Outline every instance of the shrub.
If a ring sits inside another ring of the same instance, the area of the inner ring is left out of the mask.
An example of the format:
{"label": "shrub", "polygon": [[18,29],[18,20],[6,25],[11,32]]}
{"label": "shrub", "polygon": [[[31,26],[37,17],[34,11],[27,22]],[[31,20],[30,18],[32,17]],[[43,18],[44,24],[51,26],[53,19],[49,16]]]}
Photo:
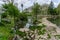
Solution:
{"label": "shrub", "polygon": [[26,36],[26,34],[27,33],[23,32],[17,30],[16,34],[17,34],[22,37]]}
{"label": "shrub", "polygon": [[0,22],[0,26],[6,26],[1,22]]}

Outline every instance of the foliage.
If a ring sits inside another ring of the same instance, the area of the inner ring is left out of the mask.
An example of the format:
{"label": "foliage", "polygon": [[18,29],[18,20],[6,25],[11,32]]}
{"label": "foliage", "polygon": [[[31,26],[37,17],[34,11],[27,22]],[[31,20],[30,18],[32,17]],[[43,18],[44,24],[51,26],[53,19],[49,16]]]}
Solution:
{"label": "foliage", "polygon": [[24,38],[23,40],[30,40],[28,38]]}
{"label": "foliage", "polygon": [[[13,30],[10,29],[13,28],[14,24],[15,23],[18,28],[18,30],[16,30],[17,31],[16,34],[18,34],[19,36],[21,36],[21,37],[25,37],[27,34],[24,32],[19,31],[19,28],[23,28],[26,24],[27,23],[28,19],[27,19],[28,16],[31,16],[31,14],[29,14],[27,15],[25,12],[22,11],[21,13],[20,12],[18,9],[13,3],[4,4],[4,5],[2,5],[5,10],[5,12],[2,14],[2,18],[5,18],[6,19],[6,18],[8,19],[9,17],[11,17],[11,21],[10,20],[9,21],[8,20],[2,20],[2,22],[0,23],[0,25],[4,25],[4,26],[0,26],[0,34],[2,34],[0,35],[0,40],[9,40],[9,39],[12,40],[14,34],[13,34]],[[33,24],[39,24],[35,22],[39,22],[37,21],[37,17],[39,13],[42,11],[40,10],[40,5],[38,3],[34,4],[33,8],[32,8]],[[37,26],[37,25],[35,26],[35,25],[31,26],[31,27],[29,27],[29,28],[31,31],[35,31],[37,29],[37,31],[39,35],[42,35],[45,34],[46,31],[45,27],[47,27],[43,23],[42,26],[40,25],[40,26]],[[53,2],[51,1],[50,5],[49,5],[49,7],[48,7],[48,13],[52,15],[58,15],[60,13],[60,5],[57,8],[54,8],[54,5]],[[57,23],[58,24],[59,21],[60,21],[60,19],[56,18],[54,22],[54,19],[47,19],[53,22],[53,23]],[[51,38],[50,34],[48,34],[48,38]],[[31,36],[30,33],[28,33],[28,36]],[[29,40],[26,37],[25,40]],[[14,20],[12,20],[12,17]],[[13,21],[15,22],[13,23]],[[4,24],[4,23],[6,23]],[[10,24],[10,23],[12,23]],[[60,38],[60,36],[59,37]],[[8,24],[9,23],[9,24]]]}
{"label": "foliage", "polygon": [[0,22],[0,26],[5,26],[4,23]]}
{"label": "foliage", "polygon": [[35,3],[32,9],[32,13],[33,17],[37,20],[37,16],[40,12],[40,5],[37,3]]}
{"label": "foliage", "polygon": [[31,26],[30,29],[31,30],[35,31],[37,29],[39,31],[38,34],[41,35],[45,33],[47,31],[43,28],[47,27],[43,24],[42,26]]}
{"label": "foliage", "polygon": [[2,18],[6,18],[7,17],[7,13],[3,13],[2,16]]}
{"label": "foliage", "polygon": [[22,21],[27,21],[27,14],[23,12],[21,14],[20,12],[19,19]]}
{"label": "foliage", "polygon": [[40,8],[39,10],[40,6],[38,3],[35,3],[32,9],[32,13],[33,11],[34,15],[38,15],[36,14],[40,13]]}
{"label": "foliage", "polygon": [[19,15],[19,11],[17,7],[14,5],[12,4],[14,3],[7,3],[9,4],[4,4],[3,7],[5,10],[6,8],[5,13],[7,13],[11,16],[13,16],[17,17]]}
{"label": "foliage", "polygon": [[54,15],[54,5],[52,1],[51,2],[48,8],[48,13],[52,15]]}
{"label": "foliage", "polygon": [[35,26],[30,26],[32,27],[30,27],[28,28],[34,31],[37,27]]}
{"label": "foliage", "polygon": [[3,21],[3,22],[8,23],[9,18],[11,17],[10,21],[11,19],[12,21],[12,17],[14,20],[14,24],[16,22],[17,18],[18,17],[20,12],[16,6],[11,2],[10,1],[7,5],[6,3],[2,5],[5,10],[3,14],[2,13],[2,18],[8,19]]}
{"label": "foliage", "polygon": [[57,8],[57,12],[60,16],[60,3]]}
{"label": "foliage", "polygon": [[24,32],[20,32],[22,31],[17,30],[16,34],[17,34],[22,37],[26,36],[26,33]]}
{"label": "foliage", "polygon": [[51,38],[50,34],[48,34],[48,39]]}
{"label": "foliage", "polygon": [[12,29],[11,25],[7,24],[9,25],[4,26],[0,26],[0,40],[8,40],[13,39],[14,34],[13,33],[9,33],[11,32],[11,27]]}
{"label": "foliage", "polygon": [[18,28],[22,28],[26,25],[27,21],[27,14],[23,12],[21,13],[20,13],[19,17],[18,17],[16,22],[18,25],[17,24]]}

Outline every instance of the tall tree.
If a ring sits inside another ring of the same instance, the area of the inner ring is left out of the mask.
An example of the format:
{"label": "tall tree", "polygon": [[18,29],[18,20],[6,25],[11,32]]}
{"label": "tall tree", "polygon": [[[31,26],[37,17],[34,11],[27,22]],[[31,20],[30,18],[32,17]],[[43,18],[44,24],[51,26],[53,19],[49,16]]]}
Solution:
{"label": "tall tree", "polygon": [[53,11],[54,13],[54,4],[51,0],[51,2],[48,8],[48,13],[52,15],[54,15]]}
{"label": "tall tree", "polygon": [[16,21],[20,13],[20,12],[16,6],[14,5],[12,4],[14,3],[7,3],[9,4],[5,4],[4,3],[3,8],[6,9],[4,13],[9,15],[10,17],[14,19],[14,24],[15,30],[17,26],[16,25]]}
{"label": "tall tree", "polygon": [[17,17],[19,13],[19,12],[18,8],[14,5],[12,4],[14,3],[7,3],[9,4],[5,4],[4,3],[3,8],[7,10],[4,11],[9,14],[12,18],[14,16]]}
{"label": "tall tree", "polygon": [[36,20],[35,19],[35,23],[37,20],[37,16],[40,12],[40,5],[37,3],[35,3],[32,9],[33,16],[34,16]]}
{"label": "tall tree", "polygon": [[16,6],[12,3],[7,3],[9,4],[5,4],[4,3],[3,8],[6,9],[4,13],[9,15],[10,16],[14,18],[14,23],[17,25],[15,26],[22,27],[24,26],[26,21],[27,21],[27,14],[26,14],[23,12],[21,13]]}

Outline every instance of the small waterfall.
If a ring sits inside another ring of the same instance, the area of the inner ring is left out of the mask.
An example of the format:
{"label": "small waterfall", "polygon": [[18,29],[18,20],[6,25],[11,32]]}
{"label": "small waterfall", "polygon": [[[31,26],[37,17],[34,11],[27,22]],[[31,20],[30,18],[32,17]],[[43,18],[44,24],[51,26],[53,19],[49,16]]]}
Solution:
{"label": "small waterfall", "polygon": [[28,20],[27,24],[26,22],[25,28],[29,28],[32,24],[32,19],[29,15]]}

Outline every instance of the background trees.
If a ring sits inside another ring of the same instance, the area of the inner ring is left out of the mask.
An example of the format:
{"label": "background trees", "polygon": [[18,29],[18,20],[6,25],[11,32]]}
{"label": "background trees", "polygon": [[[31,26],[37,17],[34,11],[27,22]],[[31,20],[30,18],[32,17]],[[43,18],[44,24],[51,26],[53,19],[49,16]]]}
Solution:
{"label": "background trees", "polygon": [[52,0],[48,8],[48,14],[53,15],[58,15],[57,10],[58,9],[54,7],[54,2],[53,4]]}
{"label": "background trees", "polygon": [[40,5],[37,3],[35,3],[32,9],[32,12],[37,19],[38,12],[39,14],[40,12]]}
{"label": "background trees", "polygon": [[54,5],[52,1],[51,2],[48,8],[48,13],[52,15],[54,15],[53,11],[54,13]]}
{"label": "background trees", "polygon": [[37,3],[35,3],[32,9],[32,12],[35,19],[34,20],[35,25],[36,23],[38,14],[40,13],[40,5]]}
{"label": "background trees", "polygon": [[57,12],[60,16],[60,3],[57,8]]}

